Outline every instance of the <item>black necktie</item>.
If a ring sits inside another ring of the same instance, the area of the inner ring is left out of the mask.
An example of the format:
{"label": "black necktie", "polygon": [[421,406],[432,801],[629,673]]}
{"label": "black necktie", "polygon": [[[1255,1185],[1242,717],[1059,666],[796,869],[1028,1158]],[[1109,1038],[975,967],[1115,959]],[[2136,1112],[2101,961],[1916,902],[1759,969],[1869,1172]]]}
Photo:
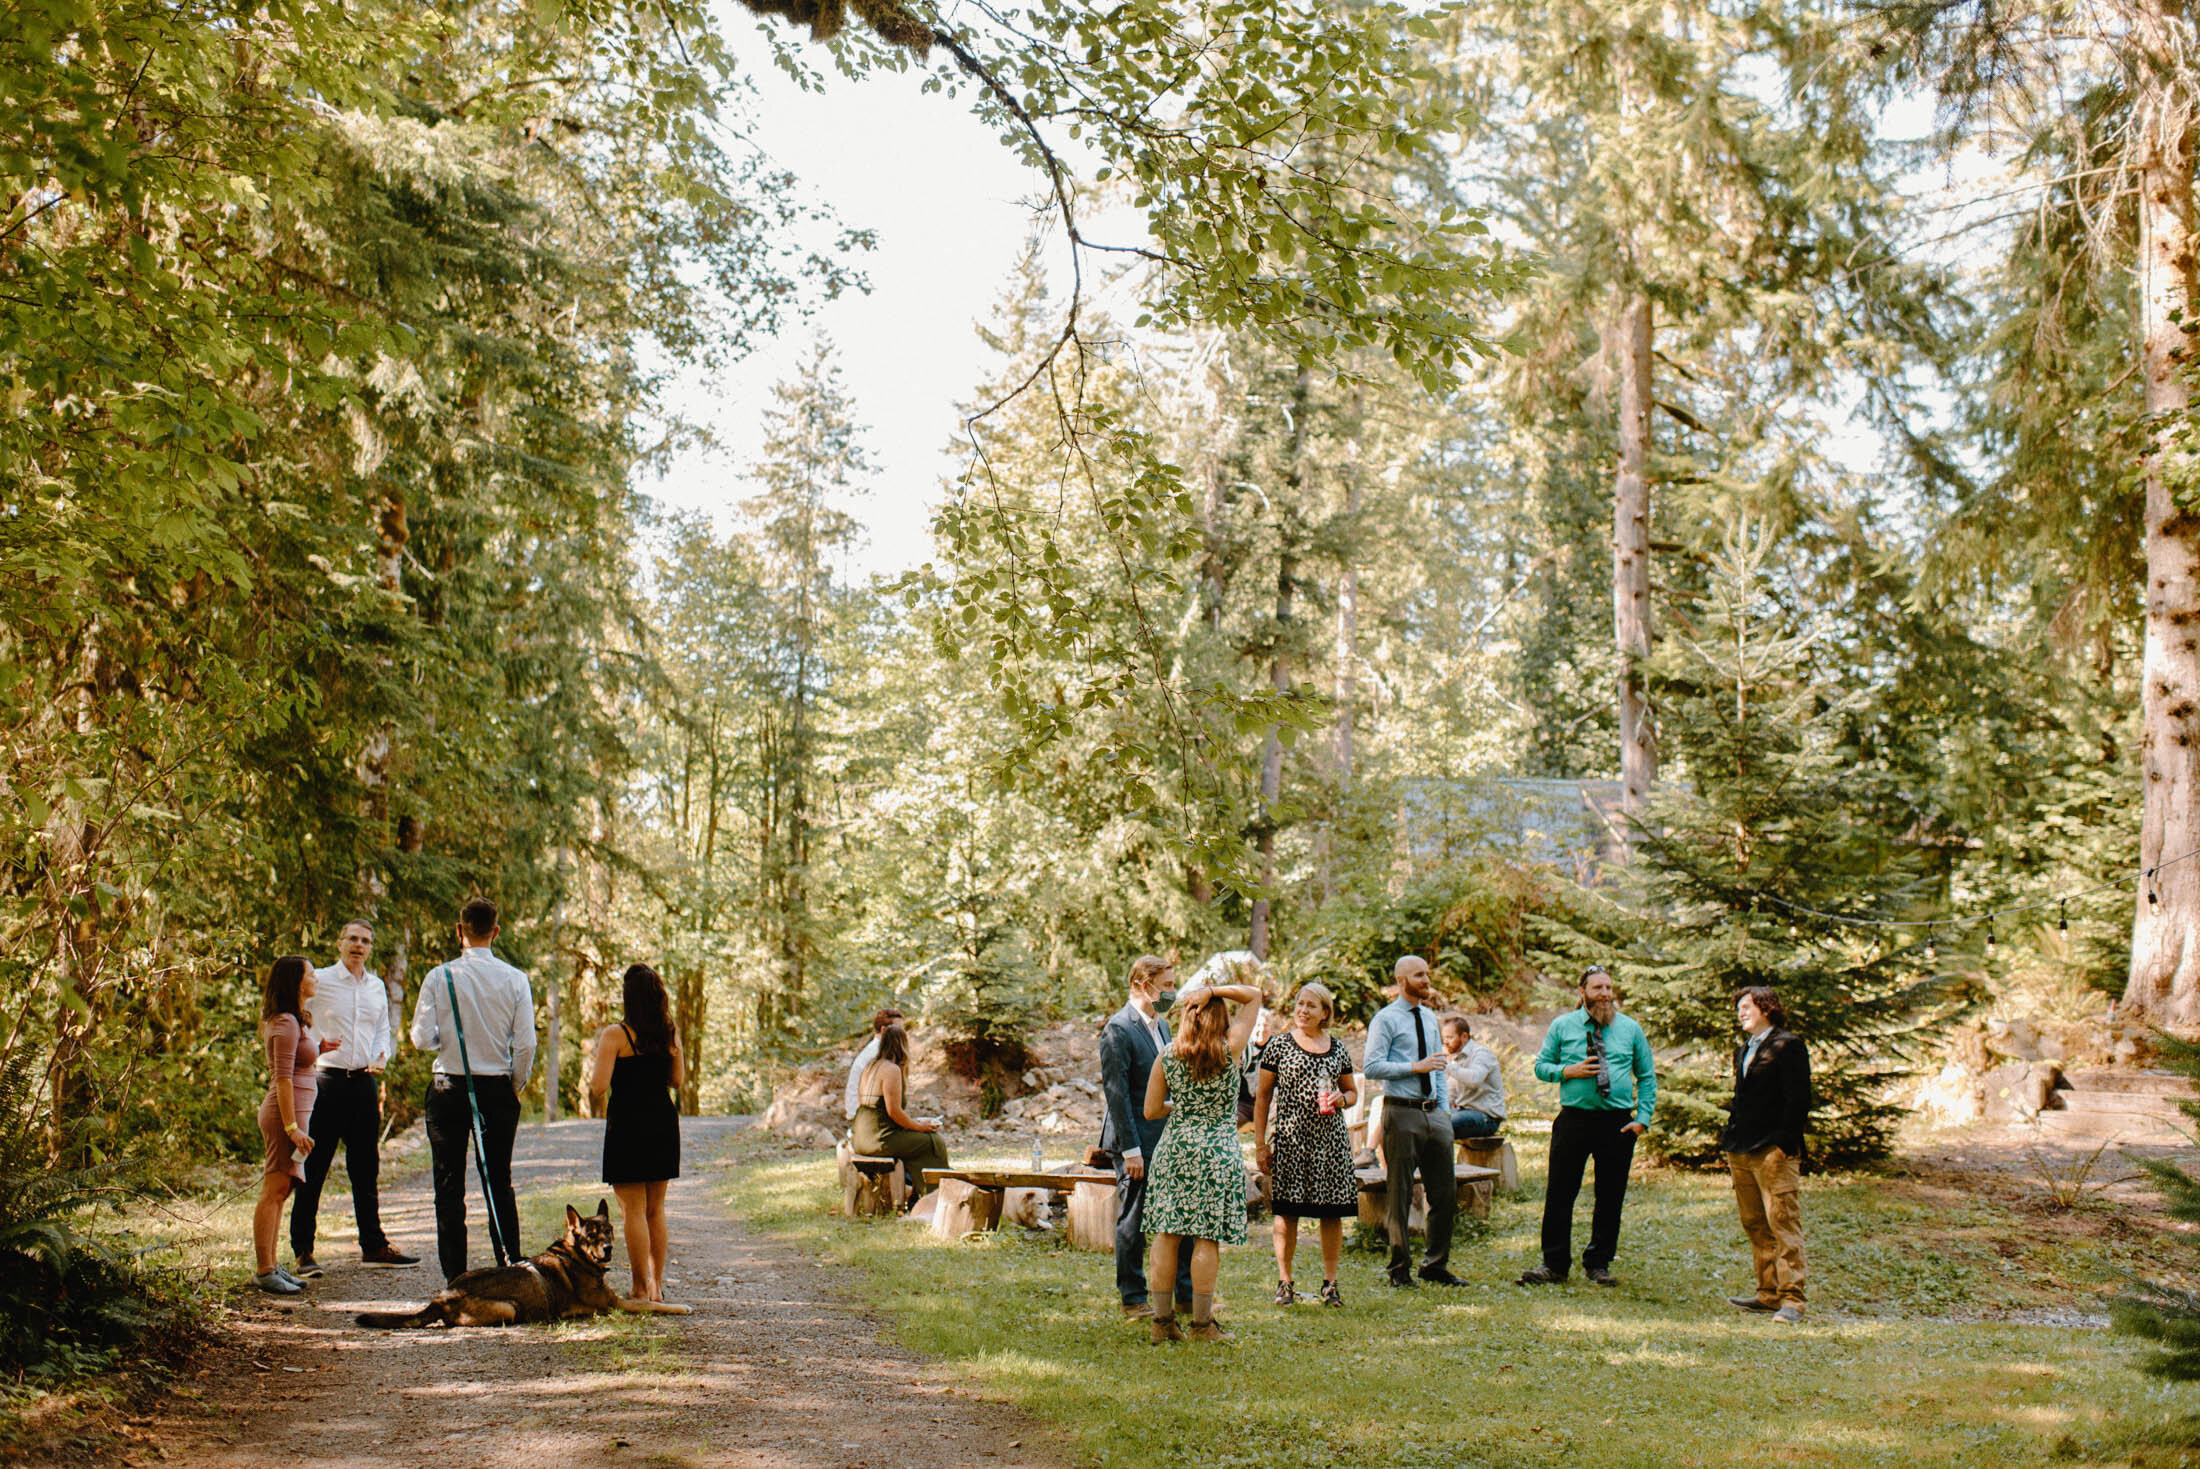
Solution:
{"label": "black necktie", "polygon": [[1592,1020],[1587,1027],[1588,1042],[1590,1057],[1596,1064],[1595,1084],[1600,1097],[1609,1099],[1612,1082],[1610,1068],[1601,1030]]}
{"label": "black necktie", "polygon": [[[1411,1009],[1414,1019],[1417,1047],[1417,1059],[1426,1059],[1428,1054],[1422,1012],[1418,1005],[1413,1005]],[[1432,1090],[1429,1073],[1423,1071],[1418,1073],[1422,1098],[1427,1098],[1432,1094]]]}

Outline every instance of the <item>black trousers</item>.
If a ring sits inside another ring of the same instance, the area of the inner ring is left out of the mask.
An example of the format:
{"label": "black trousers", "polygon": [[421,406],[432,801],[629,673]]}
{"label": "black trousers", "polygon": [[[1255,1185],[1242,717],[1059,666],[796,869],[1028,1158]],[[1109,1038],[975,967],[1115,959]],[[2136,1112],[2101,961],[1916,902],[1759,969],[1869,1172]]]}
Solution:
{"label": "black trousers", "polygon": [[1457,1208],[1457,1191],[1450,1112],[1440,1109],[1429,1111],[1401,1103],[1385,1102],[1382,1120],[1382,1154],[1387,1175],[1386,1226],[1390,1247],[1389,1268],[1394,1275],[1406,1271],[1411,1263],[1408,1231],[1414,1174],[1418,1171],[1427,1199],[1424,1269],[1431,1272],[1447,1269]]}
{"label": "black trousers", "polygon": [[1593,1109],[1562,1107],[1553,1124],[1541,1238],[1543,1265],[1554,1274],[1565,1276],[1571,1268],[1572,1215],[1588,1161],[1595,1160],[1593,1217],[1589,1242],[1581,1257],[1585,1269],[1607,1268],[1615,1256],[1629,1172],[1637,1135],[1622,1130],[1634,1121],[1632,1109]]}
{"label": "black trousers", "polygon": [[[1115,1234],[1115,1253],[1118,1289],[1125,1307],[1149,1301],[1147,1273],[1147,1239],[1143,1227],[1143,1212],[1152,1161],[1148,1152],[1145,1176],[1136,1179],[1130,1178],[1120,1154],[1114,1162],[1119,1205]],[[1179,1249],[1175,1296],[1178,1309],[1188,1309],[1191,1295],[1190,1262],[1192,1250],[1187,1243]]]}
{"label": "black trousers", "polygon": [[[425,1113],[426,1132],[431,1151],[439,1263],[447,1282],[468,1269],[466,1207],[468,1194],[475,1187],[468,1161],[471,1121],[464,1078],[437,1078],[427,1094]],[[521,1107],[509,1076],[476,1077],[473,1082],[482,1115],[483,1149],[496,1216],[491,1226],[502,1239],[507,1260],[520,1259],[516,1200],[511,1179],[511,1162]]]}
{"label": "black trousers", "polygon": [[380,1126],[379,1078],[371,1074],[323,1071],[317,1078],[317,1092],[307,1128],[314,1144],[304,1163],[304,1181],[295,1187],[289,1224],[293,1254],[299,1257],[311,1256],[314,1247],[320,1198],[338,1145],[342,1144],[361,1250],[371,1254],[388,1244],[379,1219],[378,1195]]}

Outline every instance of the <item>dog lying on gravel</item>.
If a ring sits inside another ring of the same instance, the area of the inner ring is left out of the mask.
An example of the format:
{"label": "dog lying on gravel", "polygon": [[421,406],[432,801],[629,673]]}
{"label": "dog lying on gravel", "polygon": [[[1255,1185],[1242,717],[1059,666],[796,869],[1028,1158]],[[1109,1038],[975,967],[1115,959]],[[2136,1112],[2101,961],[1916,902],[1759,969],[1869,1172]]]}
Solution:
{"label": "dog lying on gravel", "polygon": [[474,1326],[538,1323],[599,1314],[627,1307],[604,1282],[612,1257],[615,1235],[606,1200],[601,1200],[595,1216],[583,1216],[569,1204],[564,1234],[541,1254],[511,1265],[481,1268],[462,1273],[420,1310],[412,1312],[364,1312],[354,1318],[361,1326],[395,1329],[437,1325]]}

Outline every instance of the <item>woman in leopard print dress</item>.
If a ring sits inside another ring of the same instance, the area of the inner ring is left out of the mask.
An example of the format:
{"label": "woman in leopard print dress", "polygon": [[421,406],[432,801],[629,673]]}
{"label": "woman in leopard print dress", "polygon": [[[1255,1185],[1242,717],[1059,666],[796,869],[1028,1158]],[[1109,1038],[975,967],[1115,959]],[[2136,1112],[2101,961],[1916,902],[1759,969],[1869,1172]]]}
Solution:
{"label": "woman in leopard print dress", "polygon": [[[1325,1306],[1342,1306],[1337,1284],[1345,1218],[1357,1214],[1358,1190],[1344,1110],[1358,1098],[1352,1059],[1343,1042],[1326,1031],[1334,1012],[1334,996],[1322,985],[1310,982],[1300,988],[1294,1002],[1292,1030],[1271,1040],[1262,1055],[1255,1112],[1256,1158],[1269,1179],[1274,1245],[1279,1275],[1276,1301],[1285,1307],[1298,1302],[1292,1271],[1300,1217],[1319,1221],[1324,1278],[1320,1299]],[[1267,1127],[1274,1116],[1273,1138]]]}

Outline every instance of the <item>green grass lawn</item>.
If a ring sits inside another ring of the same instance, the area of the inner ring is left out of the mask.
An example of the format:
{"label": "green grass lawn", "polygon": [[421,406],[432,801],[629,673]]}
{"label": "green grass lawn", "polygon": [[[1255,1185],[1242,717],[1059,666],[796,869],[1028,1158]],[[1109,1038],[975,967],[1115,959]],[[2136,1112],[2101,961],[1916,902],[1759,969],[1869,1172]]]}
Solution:
{"label": "green grass lawn", "polygon": [[[1224,1256],[1221,1287],[1235,1344],[1154,1346],[1118,1318],[1111,1259],[1013,1229],[950,1245],[907,1223],[838,1218],[830,1157],[757,1157],[729,1181],[729,1206],[769,1232],[850,1270],[852,1282],[909,1347],[951,1362],[975,1384],[1061,1426],[1095,1463],[1232,1465],[1439,1464],[1573,1465],[1955,1464],[2182,1462],[2179,1451],[2146,1449],[2136,1429],[2190,1412],[2196,1389],[2161,1385],[2133,1370],[2134,1347],[2101,1331],[1972,1319],[2047,1306],[2093,1310],[2126,1268],[2159,1268],[2155,1237],[2103,1211],[2066,1216],[1900,1179],[1832,1176],[1805,1180],[1812,1315],[1795,1329],[1731,1311],[1720,1298],[1748,1289],[1747,1253],[1724,1178],[1637,1168],[1612,1291],[1586,1283],[1530,1290],[1510,1283],[1536,1257],[1542,1140],[1521,1135],[1524,1197],[1500,1200],[1488,1226],[1463,1220],[1452,1263],[1469,1288],[1397,1292],[1382,1286],[1382,1255],[1348,1247],[1341,1279],[1347,1309],[1276,1309],[1265,1228]],[[1318,1254],[1304,1237],[1296,1273],[1304,1291],[1320,1278]]]}

